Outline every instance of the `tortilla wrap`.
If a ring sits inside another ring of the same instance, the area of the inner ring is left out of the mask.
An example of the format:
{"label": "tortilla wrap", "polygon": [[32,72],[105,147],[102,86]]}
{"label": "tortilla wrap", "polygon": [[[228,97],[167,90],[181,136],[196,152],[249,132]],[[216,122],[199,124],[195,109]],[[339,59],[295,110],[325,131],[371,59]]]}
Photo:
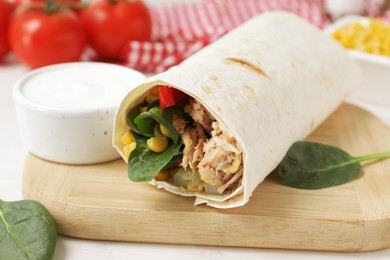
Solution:
{"label": "tortilla wrap", "polygon": [[205,203],[210,206],[218,208],[229,208],[241,206],[247,203],[254,190],[278,165],[293,142],[304,139],[332,113],[341,104],[343,100],[360,82],[360,72],[357,66],[338,43],[329,38],[318,29],[297,16],[286,12],[271,12],[256,17],[226,35],[217,41],[201,50],[180,64],[163,73],[154,76],[128,94],[122,102],[116,114],[113,143],[124,160],[128,160],[123,153],[120,138],[129,128],[126,120],[128,112],[143,100],[146,92],[157,85],[170,86],[186,93],[201,103],[218,121],[222,129],[235,138],[243,154],[243,173],[241,185],[234,191],[228,194],[218,195],[190,191],[173,185],[169,182],[152,180],[150,183],[171,192],[185,196],[196,196],[195,205]]}

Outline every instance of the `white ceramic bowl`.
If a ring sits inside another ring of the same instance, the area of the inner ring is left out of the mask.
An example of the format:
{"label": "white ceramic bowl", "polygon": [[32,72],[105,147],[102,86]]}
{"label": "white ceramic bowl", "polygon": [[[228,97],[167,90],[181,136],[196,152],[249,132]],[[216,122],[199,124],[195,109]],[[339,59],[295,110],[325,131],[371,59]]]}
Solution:
{"label": "white ceramic bowl", "polygon": [[[358,61],[362,69],[364,80],[362,87],[354,92],[351,96],[358,99],[385,106],[390,106],[390,58],[383,56],[371,54],[355,50],[348,50],[349,55]],[[363,24],[368,24],[368,18],[360,16],[346,16],[339,19],[325,28],[325,32],[330,35],[339,28],[351,23],[356,22]]]}
{"label": "white ceramic bowl", "polygon": [[133,88],[146,79],[144,75],[134,70],[122,66],[104,63],[86,62],[77,62],[49,66],[32,71],[19,80],[14,88],[13,95],[16,105],[21,132],[23,140],[29,151],[37,156],[51,161],[68,164],[89,164],[105,162],[119,158],[119,155],[112,146],[112,135],[113,123],[116,110],[123,97]]}

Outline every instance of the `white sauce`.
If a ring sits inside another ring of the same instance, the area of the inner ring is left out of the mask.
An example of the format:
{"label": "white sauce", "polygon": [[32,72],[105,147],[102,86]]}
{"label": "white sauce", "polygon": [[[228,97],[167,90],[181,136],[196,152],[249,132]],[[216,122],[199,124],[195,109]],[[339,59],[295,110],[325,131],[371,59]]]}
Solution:
{"label": "white sauce", "polygon": [[140,83],[140,75],[135,74],[125,68],[120,67],[107,64],[93,63],[86,63],[80,62],[67,66],[63,66],[59,68],[43,70],[33,75],[23,83],[22,94],[33,103],[54,108],[71,110],[84,109],[95,109],[115,106],[116,108],[123,98],[134,86],[134,82]]}

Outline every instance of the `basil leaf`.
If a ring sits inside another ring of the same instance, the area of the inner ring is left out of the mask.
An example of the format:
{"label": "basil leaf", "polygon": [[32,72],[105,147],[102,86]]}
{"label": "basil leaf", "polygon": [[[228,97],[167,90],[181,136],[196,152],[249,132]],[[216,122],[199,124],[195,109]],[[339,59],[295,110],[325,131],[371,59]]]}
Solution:
{"label": "basil leaf", "polygon": [[159,106],[155,106],[148,111],[142,113],[137,116],[134,121],[137,127],[142,135],[150,137],[154,136],[154,127],[156,123],[162,124],[167,130],[171,139],[176,143],[180,142],[180,137],[178,133],[172,124],[172,118],[174,114],[179,114],[180,112],[174,107],[167,108],[162,110]]}
{"label": "basil leaf", "polygon": [[13,202],[7,202],[0,200],[0,259],[52,259],[56,245],[57,237],[57,233],[55,223],[48,211],[38,202],[29,200],[25,200]]}
{"label": "basil leaf", "polygon": [[355,178],[360,174],[361,170],[360,162],[368,160],[386,158],[390,158],[390,152],[385,152],[359,157],[353,157],[342,150],[332,146],[311,142],[295,142],[289,149],[282,161],[279,168],[279,179],[281,184],[295,188],[306,189],[319,189],[342,184],[347,182]]}
{"label": "basil leaf", "polygon": [[147,138],[134,132],[132,133],[137,145],[135,149],[131,153],[128,160],[128,174],[131,181],[138,182],[144,182],[152,180],[160,171],[170,163],[174,156],[178,155],[182,144],[181,141],[177,143],[172,143],[166,150],[161,153],[156,153],[150,150],[147,145]]}

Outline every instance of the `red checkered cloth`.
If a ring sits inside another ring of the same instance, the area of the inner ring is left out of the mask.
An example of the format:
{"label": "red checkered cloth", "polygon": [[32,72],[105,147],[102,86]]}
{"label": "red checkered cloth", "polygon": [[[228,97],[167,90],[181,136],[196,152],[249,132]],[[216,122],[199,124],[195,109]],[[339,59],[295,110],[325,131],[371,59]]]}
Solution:
{"label": "red checkered cloth", "polygon": [[252,17],[264,12],[274,10],[283,10],[293,12],[303,17],[310,22],[321,28],[325,26],[327,22],[324,10],[324,0],[205,0],[199,2],[153,6],[149,7],[153,18],[153,27],[152,40],[147,42],[131,41],[125,46],[122,57],[125,61],[124,65],[148,73],[158,73],[164,71],[170,67],[177,64],[194,53]]}
{"label": "red checkered cloth", "polygon": [[[322,28],[326,26],[328,22],[325,10],[325,0],[204,0],[191,3],[186,3],[165,5],[149,6],[153,20],[153,29],[152,40],[147,42],[131,41],[125,47],[121,58],[125,61],[123,65],[131,67],[146,73],[158,73],[167,70],[168,68],[177,64],[194,53],[252,17],[267,11],[278,10],[290,11],[299,15],[318,27]],[[390,21],[390,13],[383,13],[383,0],[370,0],[366,13],[369,16],[380,17],[386,20]]]}

